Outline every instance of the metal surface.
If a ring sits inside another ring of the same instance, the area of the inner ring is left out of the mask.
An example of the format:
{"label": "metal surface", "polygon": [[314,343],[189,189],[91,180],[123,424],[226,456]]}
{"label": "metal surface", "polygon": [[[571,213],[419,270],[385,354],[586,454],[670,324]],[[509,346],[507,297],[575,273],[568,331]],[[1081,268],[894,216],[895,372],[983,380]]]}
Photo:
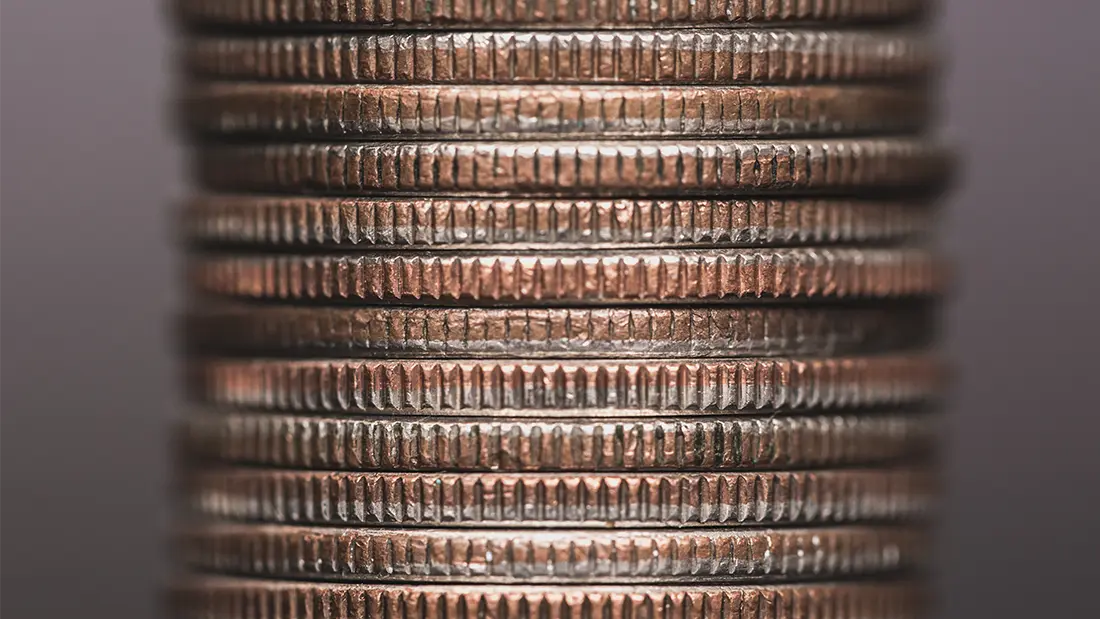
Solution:
{"label": "metal surface", "polygon": [[197,516],[251,522],[372,526],[379,525],[543,528],[548,527],[618,528],[814,524],[917,519],[929,515],[935,484],[930,472],[909,468],[859,469],[746,473],[694,473],[672,472],[624,473],[373,473],[306,471],[216,467],[200,470],[185,479],[186,502]]}
{"label": "metal surface", "polygon": [[463,195],[494,194],[574,196],[655,196],[712,195],[735,191],[772,194],[898,191],[940,186],[948,177],[950,162],[944,149],[936,143],[914,138],[864,138],[850,139],[783,141],[688,140],[612,141],[459,141],[229,145],[208,146],[200,149],[196,175],[209,187],[217,190],[357,195],[437,193]]}
{"label": "metal surface", "polygon": [[928,453],[937,427],[927,414],[909,413],[730,418],[678,416],[545,421],[519,418],[411,418],[370,417],[357,419],[264,413],[233,412],[229,413],[193,413],[184,428],[183,445],[199,460],[292,468],[410,471],[716,471],[861,465],[916,459]]}
{"label": "metal surface", "polygon": [[304,36],[197,37],[184,46],[184,66],[195,77],[247,80],[330,83],[483,84],[547,83],[564,84],[763,84],[829,81],[890,80],[925,77],[937,64],[930,39],[911,30],[753,30],[585,31],[561,32],[489,32],[425,33]]}
{"label": "metal surface", "polygon": [[934,356],[921,353],[850,357],[717,359],[650,361],[620,360],[535,361],[519,359],[419,360],[361,360],[197,359],[189,365],[191,396],[216,405],[309,411],[426,414],[499,414],[509,411],[535,416],[558,415],[590,415],[601,410],[654,416],[657,411],[681,411],[687,414],[743,412],[747,413],[912,404],[934,399],[943,387],[945,370]]}
{"label": "metal surface", "polygon": [[219,353],[287,355],[296,352],[310,356],[417,357],[451,358],[478,357],[565,358],[670,356],[675,357],[730,357],[835,355],[882,352],[926,344],[933,319],[933,309],[921,304],[904,303],[883,307],[788,308],[783,306],[663,308],[562,308],[544,309],[379,307],[375,308],[289,307],[212,303],[191,312],[185,320],[191,348],[199,353]]}
{"label": "metal surface", "polygon": [[356,86],[212,83],[193,85],[182,107],[185,124],[202,135],[334,138],[392,138],[491,136],[499,138],[623,137],[628,138],[859,134],[871,132],[909,132],[926,124],[931,106],[926,90],[917,86],[834,85],[743,87],[710,86],[468,86]]}
{"label": "metal surface", "polygon": [[591,254],[572,251],[432,253],[276,254],[234,254],[210,253],[190,261],[189,280],[195,292],[258,300],[325,300],[331,302],[399,302],[404,304],[459,303],[490,305],[690,303],[775,300],[887,299],[925,296],[943,290],[946,266],[937,256],[923,249],[904,247],[892,249],[857,249],[844,247],[795,249],[631,250]]}
{"label": "metal surface", "polygon": [[928,559],[928,537],[918,529],[898,525],[764,529],[638,530],[623,533],[580,530],[531,531],[527,530],[487,531],[436,529],[307,528],[295,526],[223,523],[189,528],[178,537],[180,560],[189,567],[235,574],[278,578],[432,582],[453,581],[475,584],[521,583],[727,583],[871,575],[915,568]]}
{"label": "metal surface", "polygon": [[945,262],[931,246],[935,198],[956,169],[948,148],[923,133],[935,115],[928,83],[941,61],[923,25],[924,1],[787,2],[544,0],[365,3],[352,0],[178,0],[177,14],[185,25],[178,120],[192,141],[198,192],[179,213],[190,299],[181,318],[191,411],[177,429],[181,463],[177,555],[188,571],[172,597],[177,616],[236,619],[290,616],[622,618],[887,619],[915,617],[925,608],[921,585],[937,488],[932,466],[945,366],[933,350],[935,300],[948,285]]}
{"label": "metal surface", "polygon": [[923,237],[931,231],[934,211],[927,203],[914,201],[823,198],[664,199],[660,200],[602,199],[409,198],[405,199],[248,196],[220,194],[199,196],[189,201],[181,216],[185,236],[196,244],[265,247],[415,249],[531,248],[560,249],[830,245],[840,243],[885,243]]}
{"label": "metal surface", "polygon": [[288,25],[342,27],[482,27],[587,27],[604,29],[617,27],[733,25],[752,23],[875,21],[918,17],[927,7],[930,0],[806,0],[783,2],[756,0],[499,0],[489,3],[472,0],[445,0],[440,2],[340,0],[172,0],[181,18],[194,25],[234,25],[264,27]]}
{"label": "metal surface", "polygon": [[928,597],[915,586],[888,581],[871,584],[817,584],[728,586],[648,584],[644,586],[570,585],[525,585],[521,587],[419,583],[414,585],[298,583],[228,578],[197,578],[186,581],[173,591],[171,598],[181,619],[277,619],[291,612],[328,619],[402,619],[419,616],[471,619],[483,617],[513,617],[517,619],[627,619],[809,619],[820,617],[835,619],[915,619],[926,616]]}

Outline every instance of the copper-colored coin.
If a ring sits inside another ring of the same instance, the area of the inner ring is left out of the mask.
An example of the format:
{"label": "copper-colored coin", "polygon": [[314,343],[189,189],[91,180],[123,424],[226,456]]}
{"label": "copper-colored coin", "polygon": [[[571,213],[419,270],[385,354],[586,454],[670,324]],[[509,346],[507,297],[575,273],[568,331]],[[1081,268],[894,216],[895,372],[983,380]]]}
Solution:
{"label": "copper-colored coin", "polygon": [[375,307],[358,309],[215,304],[193,311],[186,319],[188,344],[196,351],[228,353],[401,357],[639,357],[643,356],[718,357],[790,355],[829,355],[888,351],[913,347],[927,342],[935,318],[932,309],[926,304],[909,304],[878,307],[810,307],[593,308],[507,309]]}
{"label": "copper-colored coin", "polygon": [[405,525],[541,527],[607,527],[768,525],[854,522],[918,518],[929,514],[934,485],[930,473],[915,469],[847,470],[806,472],[597,474],[407,473],[348,473],[214,468],[194,473],[185,478],[186,501],[195,515],[224,519],[285,523],[348,525]]}
{"label": "copper-colored coin", "polygon": [[796,245],[894,241],[925,235],[932,227],[933,210],[926,205],[902,202],[836,199],[640,200],[558,200],[468,199],[439,197],[407,199],[282,197],[207,195],[192,200],[184,212],[183,227],[191,240],[201,243],[287,246],[469,248],[492,246],[529,249],[533,245],[554,245],[554,249],[615,247]]}
{"label": "copper-colored coin", "polygon": [[399,0],[175,0],[178,12],[185,22],[195,25],[274,27],[282,26],[386,28],[500,27],[549,28],[562,26],[606,29],[627,27],[726,26],[746,24],[824,22],[881,21],[916,18],[926,10],[929,0],[805,0],[782,2],[754,0],[497,0],[490,2],[475,0],[444,0],[433,2]]}
{"label": "copper-colored coin", "polygon": [[481,411],[507,411],[527,415],[615,414],[652,414],[656,411],[676,410],[710,412],[801,410],[917,403],[937,397],[944,383],[943,369],[935,357],[923,353],[856,357],[804,358],[752,358],[740,360],[688,360],[620,361],[608,359],[578,361],[493,359],[469,360],[312,360],[250,359],[195,360],[190,366],[190,392],[195,399],[213,404],[283,410],[306,410],[336,412],[376,412],[449,415]]}
{"label": "copper-colored coin", "polygon": [[666,417],[655,419],[574,419],[554,421],[500,418],[332,418],[244,412],[193,414],[184,425],[183,447],[195,460],[283,467],[333,470],[510,472],[523,471],[721,471],[854,465],[896,461],[925,454],[935,430],[935,419],[920,413],[869,413],[858,415],[777,416],[764,418]]}
{"label": "copper-colored coin", "polygon": [[210,145],[199,149],[196,172],[207,187],[220,190],[291,193],[394,194],[433,192],[468,194],[507,192],[517,195],[578,195],[687,196],[734,192],[795,193],[806,191],[873,191],[943,185],[951,169],[945,148],[916,138],[891,139],[846,139],[791,141],[580,141],[560,142],[472,141],[233,145]]}
{"label": "copper-colored coin", "polygon": [[287,619],[291,608],[298,616],[328,619],[407,619],[415,617],[462,619],[747,619],[924,619],[927,615],[927,596],[919,585],[895,582],[720,586],[649,584],[643,587],[624,585],[526,585],[519,587],[419,583],[414,585],[353,583],[284,582],[221,577],[188,578],[174,587],[170,595],[171,615],[177,619]]}
{"label": "copper-colored coin", "polygon": [[183,60],[192,75],[223,79],[342,83],[493,84],[552,83],[557,85],[591,83],[618,84],[765,84],[912,78],[928,76],[936,64],[929,37],[911,30],[741,30],[395,33],[336,34],[313,36],[241,37],[194,37],[185,43]]}
{"label": "copper-colored coin", "polygon": [[189,280],[193,290],[209,294],[251,299],[362,302],[396,301],[418,304],[460,302],[469,304],[662,303],[780,299],[843,299],[916,297],[934,294],[944,288],[945,266],[935,255],[920,249],[857,249],[844,247],[816,249],[736,249],[639,251],[607,253],[541,252],[388,253],[303,255],[199,254],[190,260]]}
{"label": "copper-colored coin", "polygon": [[613,532],[584,530],[508,531],[367,529],[320,528],[274,525],[209,524],[192,526],[178,536],[181,562],[194,568],[232,574],[281,578],[383,581],[462,581],[472,583],[542,582],[547,583],[580,582],[618,584],[632,582],[748,582],[810,577],[827,578],[888,573],[922,565],[929,551],[928,536],[916,528],[896,526],[856,526],[803,529],[662,529]]}
{"label": "copper-colored coin", "polygon": [[352,86],[210,83],[193,85],[188,89],[183,111],[187,126],[201,134],[222,135],[337,138],[430,137],[562,138],[567,137],[699,137],[837,134],[910,132],[924,125],[931,105],[926,91],[918,87],[847,85],[709,87],[687,86],[404,86],[398,85]]}

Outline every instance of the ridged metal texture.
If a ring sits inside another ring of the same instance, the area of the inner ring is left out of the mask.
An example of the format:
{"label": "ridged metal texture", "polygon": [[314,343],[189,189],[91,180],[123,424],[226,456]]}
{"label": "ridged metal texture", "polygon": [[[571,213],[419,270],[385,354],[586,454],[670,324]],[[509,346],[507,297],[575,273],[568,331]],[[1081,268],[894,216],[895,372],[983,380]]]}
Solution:
{"label": "ridged metal texture", "polygon": [[946,371],[934,350],[936,301],[947,285],[946,267],[933,247],[935,197],[952,175],[949,150],[926,134],[936,115],[929,83],[941,61],[925,26],[926,0],[382,0],[173,0],[181,31],[179,125],[194,147],[195,194],[183,204],[178,228],[187,248],[188,302],[180,318],[190,410],[180,424],[177,547],[182,573],[171,594],[172,613],[181,619],[390,618],[647,619],[916,619],[926,609],[923,573],[938,486],[930,463]]}

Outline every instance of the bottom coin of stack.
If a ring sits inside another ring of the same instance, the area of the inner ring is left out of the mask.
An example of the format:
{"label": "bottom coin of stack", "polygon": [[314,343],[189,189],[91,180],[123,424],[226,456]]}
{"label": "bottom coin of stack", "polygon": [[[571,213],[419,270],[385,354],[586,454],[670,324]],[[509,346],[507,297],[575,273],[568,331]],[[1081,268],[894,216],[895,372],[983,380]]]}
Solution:
{"label": "bottom coin of stack", "polygon": [[174,601],[177,616],[186,619],[213,618],[269,618],[314,617],[326,619],[488,618],[541,619],[755,619],[774,618],[916,619],[925,615],[925,604],[919,589],[910,585],[889,583],[802,584],[728,587],[659,585],[633,586],[583,585],[528,585],[517,587],[422,584],[389,584],[367,585],[324,583],[298,583],[220,578],[196,579],[177,588]]}

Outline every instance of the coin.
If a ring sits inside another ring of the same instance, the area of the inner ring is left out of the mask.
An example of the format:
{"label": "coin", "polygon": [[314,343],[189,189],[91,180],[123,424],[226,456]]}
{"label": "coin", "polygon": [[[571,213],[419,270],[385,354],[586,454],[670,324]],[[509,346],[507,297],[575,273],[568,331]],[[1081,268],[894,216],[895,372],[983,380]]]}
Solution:
{"label": "coin", "polygon": [[182,64],[192,76],[249,81],[409,84],[506,84],[543,83],[559,85],[591,83],[618,84],[768,84],[911,79],[929,76],[937,65],[930,39],[923,33],[907,29],[866,30],[742,29],[712,30],[525,32],[467,32],[330,34],[315,36],[197,36],[184,40]]}
{"label": "coin", "polygon": [[180,25],[178,122],[191,149],[196,194],[179,211],[189,297],[182,320],[186,396],[194,407],[171,433],[178,458],[176,557],[180,575],[170,614],[187,619],[913,619],[930,610],[921,572],[932,552],[928,527],[939,488],[934,463],[946,369],[931,345],[938,297],[949,283],[949,264],[932,244],[937,198],[957,170],[950,147],[927,133],[938,106],[928,87],[943,63],[924,19],[928,0],[173,0]]}
{"label": "coin", "polygon": [[709,26],[775,23],[881,21],[917,18],[927,10],[928,0],[800,0],[796,2],[769,2],[761,0],[604,0],[498,0],[488,3],[472,0],[448,0],[439,2],[339,0],[174,0],[179,17],[190,25],[212,25],[269,27],[278,26],[385,28],[503,27],[546,28],[565,26],[605,29],[644,26]]}
{"label": "coin", "polygon": [[339,194],[400,194],[430,192],[469,194],[508,192],[512,194],[651,196],[688,197],[730,192],[779,193],[900,190],[943,185],[951,169],[947,150],[940,145],[914,138],[783,141],[561,141],[555,142],[477,141],[265,144],[257,145],[208,145],[198,149],[196,172],[203,184],[215,190]]}
{"label": "coin", "polygon": [[431,137],[561,138],[566,137],[704,137],[910,132],[923,126],[931,106],[926,90],[912,86],[830,85],[717,87],[679,86],[527,86],[303,85],[240,83],[202,83],[189,85],[182,109],[185,125],[200,134],[210,136],[258,136],[338,138]]}
{"label": "coin", "polygon": [[207,244],[361,247],[455,248],[551,246],[555,249],[666,246],[730,246],[882,243],[920,237],[931,230],[934,211],[925,204],[893,201],[795,198],[788,199],[684,200],[553,200],[430,198],[407,199],[239,196],[206,194],[193,199],[184,210],[181,225],[190,241]]}
{"label": "coin", "polygon": [[299,307],[217,304],[192,311],[184,321],[190,349],[200,352],[401,357],[590,357],[607,356],[626,357],[659,356],[723,357],[786,355],[830,355],[910,349],[927,342],[935,316],[926,304],[906,304],[896,306],[825,308],[750,307],[654,308],[558,308],[536,309],[414,308],[402,307],[350,308]]}
{"label": "coin", "polygon": [[934,484],[930,473],[917,469],[855,469],[727,474],[664,472],[641,474],[617,473],[543,474],[465,473],[357,473],[208,468],[185,477],[185,501],[192,513],[203,517],[258,522],[351,525],[559,527],[612,527],[816,524],[920,518],[929,514]]}
{"label": "coin", "polygon": [[516,414],[555,415],[607,413],[652,415],[659,411],[742,412],[914,404],[936,398],[944,384],[943,368],[932,354],[918,353],[870,356],[814,358],[751,358],[740,360],[686,360],[620,361],[608,359],[575,361],[506,359],[462,360],[353,360],[213,359],[195,360],[189,367],[191,397],[215,405],[337,412],[378,412],[445,415],[464,414],[474,411],[511,411]]}
{"label": "coin", "polygon": [[393,357],[408,356],[560,357],[619,356],[667,356],[720,357],[801,354],[825,354],[906,348],[925,340],[933,315],[927,306],[906,304],[896,308],[785,308],[781,307],[670,309],[655,308],[527,309],[422,308],[315,308],[239,305],[217,305],[192,312],[187,318],[188,338],[198,350],[262,353],[334,354]]}
{"label": "coin", "polygon": [[857,249],[843,247],[821,249],[683,250],[579,253],[565,252],[366,253],[307,255],[279,254],[197,254],[189,261],[188,278],[193,291],[242,299],[355,301],[360,302],[395,301],[418,304],[457,302],[478,304],[663,303],[780,299],[839,299],[919,297],[936,293],[944,287],[946,265],[935,255],[920,249]]}
{"label": "coin", "polygon": [[452,619],[509,618],[514,619],[814,619],[919,619],[927,616],[927,595],[918,585],[894,582],[723,586],[648,584],[644,587],[595,585],[525,585],[519,588],[484,585],[338,583],[288,582],[222,577],[188,577],[170,590],[171,616],[180,619],[284,619],[291,608],[302,616],[329,619],[407,619],[411,617],[446,617]]}
{"label": "coin", "polygon": [[507,472],[526,471],[720,471],[815,467],[893,462],[926,454],[935,430],[935,419],[919,412],[757,417],[701,417],[679,416],[643,419],[565,419],[553,420],[493,418],[330,418],[251,412],[193,413],[183,425],[181,441],[186,454],[198,461],[334,470]]}
{"label": "coin", "polygon": [[806,529],[663,529],[616,532],[580,530],[508,531],[314,528],[282,525],[218,524],[190,526],[178,535],[180,560],[192,568],[232,574],[281,578],[488,583],[556,583],[575,582],[615,584],[657,582],[752,582],[812,576],[819,578],[882,574],[922,565],[928,553],[928,536],[917,528],[898,526],[853,526]]}

